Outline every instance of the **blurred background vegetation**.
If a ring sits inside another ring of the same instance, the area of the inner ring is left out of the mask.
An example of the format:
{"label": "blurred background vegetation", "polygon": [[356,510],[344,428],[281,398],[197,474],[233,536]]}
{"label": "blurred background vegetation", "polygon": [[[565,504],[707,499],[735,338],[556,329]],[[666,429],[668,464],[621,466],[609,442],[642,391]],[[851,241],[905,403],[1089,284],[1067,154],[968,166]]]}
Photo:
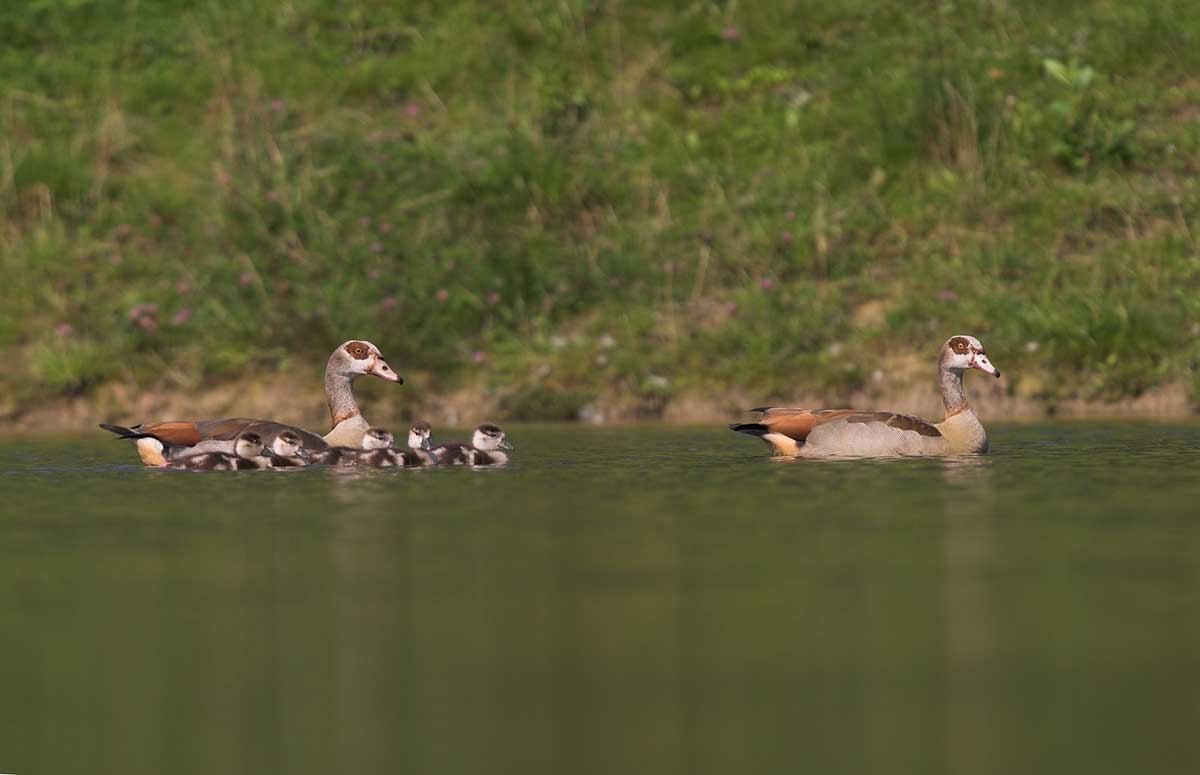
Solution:
{"label": "blurred background vegetation", "polygon": [[743,392],[767,400],[801,393],[847,395],[881,381],[880,365],[905,353],[930,364],[946,335],[976,333],[1009,378],[1006,390],[1033,400],[1111,400],[1174,384],[1199,403],[1200,21],[1192,0],[1110,2],[846,0],[620,2],[616,0],[292,0],[14,0],[0,6],[0,348],[5,412],[36,396],[86,396],[112,381],[160,384],[178,393],[288,369],[316,383],[329,349],[351,336],[375,340],[403,374],[428,391],[479,389],[510,417],[572,418],[602,395],[636,395],[651,412],[678,396]]}

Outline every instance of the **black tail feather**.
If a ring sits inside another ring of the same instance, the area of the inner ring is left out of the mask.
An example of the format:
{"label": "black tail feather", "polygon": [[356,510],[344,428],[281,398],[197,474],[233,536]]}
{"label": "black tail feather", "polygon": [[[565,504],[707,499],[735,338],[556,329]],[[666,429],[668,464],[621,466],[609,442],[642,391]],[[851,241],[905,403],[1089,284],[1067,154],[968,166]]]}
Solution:
{"label": "black tail feather", "polygon": [[139,432],[136,430],[140,425],[132,429],[127,427],[109,424],[101,423],[100,427],[117,435],[117,440],[133,440],[150,437],[157,438],[152,434]]}
{"label": "black tail feather", "polygon": [[120,438],[138,438],[138,434],[131,429],[123,426],[102,423],[98,426],[103,429],[115,434]]}
{"label": "black tail feather", "polygon": [[738,432],[760,437],[765,435],[770,432],[766,425],[759,423],[736,423],[729,426],[731,430]]}
{"label": "black tail feather", "polygon": [[754,412],[765,412],[769,411],[772,407],[765,406],[763,407],[759,407],[753,408],[747,411]]}

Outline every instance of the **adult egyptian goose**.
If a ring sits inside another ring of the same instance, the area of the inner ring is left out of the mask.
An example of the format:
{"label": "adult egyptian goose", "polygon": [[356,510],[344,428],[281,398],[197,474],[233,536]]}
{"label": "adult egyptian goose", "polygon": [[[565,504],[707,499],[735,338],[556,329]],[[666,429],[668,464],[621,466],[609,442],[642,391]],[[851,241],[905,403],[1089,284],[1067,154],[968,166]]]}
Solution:
{"label": "adult egyptian goose", "polygon": [[[137,425],[130,428],[104,424],[100,426],[129,439],[131,434],[149,434],[177,447],[199,447],[198,451],[226,451],[218,445],[200,446],[209,441],[232,441],[241,432],[249,430],[259,434],[268,445],[272,445],[276,437],[285,431],[291,431],[299,436],[305,449],[315,451],[326,449],[329,445],[359,447],[363,434],[369,426],[362,416],[353,393],[353,382],[363,375],[370,375],[401,385],[404,380],[391,369],[376,346],[368,341],[350,340],[339,346],[327,361],[324,380],[331,417],[331,430],[323,437],[295,426],[253,418],[165,422],[152,425]],[[139,443],[138,451],[146,465],[158,465],[153,449]]]}
{"label": "adult egyptian goose", "polygon": [[451,443],[440,445],[432,451],[439,464],[446,465],[469,465],[476,466],[501,465],[507,462],[508,457],[503,450],[515,449],[507,439],[504,431],[497,426],[489,424],[484,424],[477,427],[474,431],[471,444]]}
{"label": "adult egyptian goose", "polygon": [[946,341],[939,356],[939,381],[946,414],[941,422],[933,423],[906,415],[888,412],[868,412],[849,409],[817,409],[762,407],[750,410],[763,413],[759,422],[732,424],[732,430],[762,438],[777,455],[809,457],[862,456],[947,455],[988,452],[988,439],[984,428],[967,402],[963,389],[963,374],[968,369],[977,369],[999,379],[1000,373],[990,362],[980,341],[972,336],[957,335]]}

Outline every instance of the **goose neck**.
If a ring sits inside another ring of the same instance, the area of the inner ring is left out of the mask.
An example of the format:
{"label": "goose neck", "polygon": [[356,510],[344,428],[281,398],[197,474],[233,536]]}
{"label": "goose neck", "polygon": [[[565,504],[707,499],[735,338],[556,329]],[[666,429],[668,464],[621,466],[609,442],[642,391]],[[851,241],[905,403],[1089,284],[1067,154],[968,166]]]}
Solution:
{"label": "goose neck", "polygon": [[332,362],[326,367],[325,380],[325,386],[330,410],[331,422],[331,427],[336,427],[339,423],[361,414],[353,392],[353,381],[357,375],[348,374],[335,368]]}
{"label": "goose neck", "polygon": [[968,409],[968,405],[963,386],[963,370],[941,367],[939,371],[940,375],[940,390],[945,408],[946,418],[958,414]]}

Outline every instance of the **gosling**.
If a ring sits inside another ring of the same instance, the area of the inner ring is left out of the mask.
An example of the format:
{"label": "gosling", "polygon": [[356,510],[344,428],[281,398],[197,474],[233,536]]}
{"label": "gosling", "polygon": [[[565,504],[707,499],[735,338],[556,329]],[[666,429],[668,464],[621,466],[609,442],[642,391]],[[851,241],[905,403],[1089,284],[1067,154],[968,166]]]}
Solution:
{"label": "gosling", "polygon": [[408,438],[409,450],[394,448],[394,437],[388,430],[381,428],[372,428],[367,430],[363,439],[363,450],[354,455],[354,464],[373,467],[416,467],[434,464],[434,460],[429,451],[430,445],[431,427],[428,423],[416,422],[410,430]]}
{"label": "gosling", "polygon": [[383,467],[396,465],[389,454],[394,440],[390,432],[382,428],[369,428],[363,435],[361,448],[341,447],[334,447],[311,454],[311,461],[316,464],[345,466],[364,465]]}
{"label": "gosling", "polygon": [[446,465],[495,466],[506,464],[508,457],[504,450],[512,451],[514,447],[507,439],[504,431],[496,425],[484,424],[477,427],[474,431],[471,444],[453,443],[442,445],[432,451],[439,464]]}
{"label": "gosling", "polygon": [[276,436],[271,447],[273,454],[273,466],[277,468],[292,467],[303,467],[309,465],[310,453],[304,447],[300,436],[291,430],[283,432]]}
{"label": "gosling", "polygon": [[271,452],[265,449],[261,437],[254,432],[242,432],[234,441],[234,454],[215,451],[179,457],[169,463],[169,467],[195,470],[221,470],[219,471],[266,469],[272,468]]}

